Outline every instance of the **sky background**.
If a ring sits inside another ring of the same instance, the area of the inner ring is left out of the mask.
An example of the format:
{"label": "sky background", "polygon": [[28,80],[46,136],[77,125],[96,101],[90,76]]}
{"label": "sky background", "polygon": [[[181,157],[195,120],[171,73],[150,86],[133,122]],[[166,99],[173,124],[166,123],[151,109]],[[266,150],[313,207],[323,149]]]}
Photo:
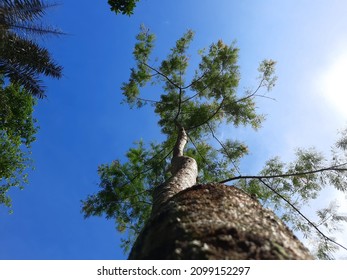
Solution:
{"label": "sky background", "polygon": [[[255,132],[250,129],[225,129],[219,132],[222,138],[232,137],[248,142],[251,154],[242,162],[242,174],[256,174],[267,160],[277,155],[286,160],[292,159],[296,148],[313,146],[329,155],[330,148],[338,137],[337,131],[346,128],[347,114],[346,106],[347,94],[347,1],[269,0],[256,1],[246,0],[141,0],[131,17],[117,15],[111,12],[106,0],[60,0],[61,6],[50,10],[44,21],[58,27],[69,35],[57,38],[47,38],[44,42],[57,62],[64,66],[64,77],[59,80],[45,79],[47,98],[38,102],[35,113],[40,129],[33,147],[33,157],[36,169],[29,175],[30,182],[23,191],[15,190],[11,192],[14,214],[8,215],[8,209],[0,208],[0,259],[123,259],[127,257],[120,247],[120,236],[115,229],[114,222],[101,217],[83,218],[80,201],[98,190],[97,166],[115,159],[124,159],[124,155],[133,142],[142,139],[146,142],[161,138],[151,109],[131,110],[125,105],[121,105],[121,84],[129,79],[129,70],[134,64],[132,52],[140,24],[144,23],[157,36],[155,55],[163,59],[176,40],[188,29],[196,31],[191,53],[193,60],[197,50],[206,47],[220,39],[230,45],[234,40],[240,49],[241,93],[243,89],[257,86],[257,67],[263,59],[277,60],[277,85],[269,95],[277,100],[259,99],[259,111],[267,115],[267,119],[260,130]],[[326,206],[333,196],[329,191],[315,206]],[[341,211],[347,213],[346,198],[340,195]],[[346,231],[337,240],[347,246]],[[347,252],[343,252],[336,257],[344,258]]]}

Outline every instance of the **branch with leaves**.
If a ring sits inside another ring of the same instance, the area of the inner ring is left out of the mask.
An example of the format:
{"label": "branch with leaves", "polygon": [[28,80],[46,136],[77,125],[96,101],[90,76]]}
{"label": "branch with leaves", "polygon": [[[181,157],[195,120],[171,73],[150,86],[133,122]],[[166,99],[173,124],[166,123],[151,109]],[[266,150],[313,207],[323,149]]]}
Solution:
{"label": "branch with leaves", "polygon": [[29,93],[19,86],[11,84],[4,87],[4,81],[0,75],[0,165],[0,205],[11,208],[12,203],[9,194],[10,189],[15,188],[23,189],[28,180],[28,171],[34,167],[30,156],[31,152],[31,145],[35,140],[35,135],[37,131],[36,120],[33,116],[33,109],[36,102]]}
{"label": "branch with leaves", "polygon": [[[280,212],[283,220],[292,225],[292,228],[300,231],[308,238],[313,238],[310,233],[312,228],[318,235],[317,255],[321,258],[332,258],[329,254],[340,248],[347,250],[346,246],[337,242],[326,234],[320,229],[323,224],[328,232],[332,233],[338,229],[340,223],[347,222],[347,216],[336,214],[336,208],[327,208],[317,211],[317,216],[321,221],[315,223],[300,211],[301,207],[308,204],[319,196],[320,191],[325,187],[335,187],[338,191],[347,192],[347,161],[343,162],[345,155],[345,146],[341,145],[345,140],[345,135],[337,143],[335,147],[341,149],[339,154],[342,158],[337,159],[337,150],[333,151],[334,157],[331,165],[327,166],[322,165],[326,161],[324,157],[313,149],[297,151],[297,160],[290,164],[285,164],[281,162],[276,158],[269,160],[259,175],[243,175],[235,176],[221,181],[221,183],[235,182],[235,185],[243,189],[250,194],[258,198],[261,202],[269,204],[270,207]],[[334,220],[334,224],[328,225],[327,220]],[[276,197],[280,198],[285,203],[281,203]]]}
{"label": "branch with leaves", "polygon": [[110,7],[111,11],[115,12],[117,14],[121,14],[130,16],[131,15],[132,15],[136,6],[137,2],[139,2],[139,0],[108,0],[108,3]]}
{"label": "branch with leaves", "polygon": [[[129,245],[148,217],[151,207],[142,201],[152,201],[151,190],[171,178],[169,157],[176,158],[173,151],[180,134],[180,129],[184,129],[189,142],[185,145],[184,156],[195,159],[197,163],[199,183],[220,181],[225,178],[221,183],[235,182],[235,186],[258,198],[260,202],[269,206],[282,215],[282,220],[311,238],[313,233],[309,230],[316,227],[323,234],[316,224],[302,214],[300,207],[315,199],[326,185],[332,185],[341,191],[346,192],[346,161],[339,157],[343,152],[337,150],[332,164],[324,166],[325,159],[317,152],[298,150],[296,162],[285,165],[277,157],[267,162],[259,175],[243,176],[239,164],[248,151],[247,145],[236,139],[219,140],[216,131],[221,124],[237,127],[241,125],[258,128],[265,118],[256,111],[256,97],[273,98],[266,96],[262,91],[270,91],[276,82],[275,69],[276,63],[272,60],[265,60],[260,63],[258,82],[254,90],[248,90],[242,94],[238,91],[239,73],[237,62],[238,50],[234,44],[227,45],[221,40],[210,45],[206,51],[199,52],[200,62],[194,76],[190,81],[186,81],[189,58],[188,52],[194,33],[189,30],[178,40],[167,56],[161,61],[152,57],[155,37],[146,27],[142,26],[134,50],[135,66],[130,71],[130,78],[121,88],[124,98],[123,102],[129,104],[131,108],[139,108],[150,103],[159,119],[158,124],[165,138],[161,144],[146,147],[142,144],[130,149],[127,154],[128,162],[100,166],[99,171],[101,180],[99,192],[85,200],[83,210],[86,215],[100,215],[106,212],[106,217],[115,219],[120,228],[132,229],[125,244]],[[331,245],[333,238],[320,234],[324,238],[320,245],[320,257],[325,258],[330,250],[334,250]],[[142,89],[149,84],[155,88],[161,87],[157,95],[152,90],[149,96],[142,96]],[[343,217],[338,215],[325,215],[323,225],[327,224],[326,219],[334,219],[339,222],[345,220],[335,217]],[[339,148],[347,148],[347,137],[339,142]],[[220,150],[212,144],[215,140],[220,146]],[[117,203],[113,201],[126,201],[127,203]]]}

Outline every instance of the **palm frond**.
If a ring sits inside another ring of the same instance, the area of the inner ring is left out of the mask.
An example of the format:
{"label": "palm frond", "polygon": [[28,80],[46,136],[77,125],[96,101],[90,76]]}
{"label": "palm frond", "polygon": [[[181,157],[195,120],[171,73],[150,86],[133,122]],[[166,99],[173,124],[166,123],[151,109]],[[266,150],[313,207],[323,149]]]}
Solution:
{"label": "palm frond", "polygon": [[41,80],[40,80],[38,75],[34,72],[24,67],[20,64],[10,64],[0,58],[0,73],[4,74],[5,76],[9,78],[12,83],[20,85],[31,94],[39,98],[44,98],[45,96],[44,91],[44,87]]}
{"label": "palm frond", "polygon": [[0,5],[0,14],[4,15],[8,23],[14,23],[20,21],[32,21],[37,20],[41,18],[45,15],[45,11],[49,8],[53,7],[58,5],[55,3],[46,3],[42,1],[38,0],[4,0]]}
{"label": "palm frond", "polygon": [[0,73],[9,78],[11,82],[22,85],[28,91],[33,95],[41,98],[44,97],[44,90],[39,76],[42,75],[58,78],[62,77],[62,67],[53,61],[50,54],[46,48],[42,47],[34,41],[35,36],[42,37],[48,35],[63,35],[64,33],[59,30],[36,21],[43,17],[46,9],[58,5],[56,4],[49,4],[39,0],[2,0],[0,4]]}

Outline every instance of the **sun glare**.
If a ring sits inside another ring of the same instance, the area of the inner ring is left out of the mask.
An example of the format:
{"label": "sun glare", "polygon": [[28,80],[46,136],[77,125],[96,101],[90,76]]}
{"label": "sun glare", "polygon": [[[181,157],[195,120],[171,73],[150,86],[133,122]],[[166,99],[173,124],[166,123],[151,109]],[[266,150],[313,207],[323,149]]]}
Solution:
{"label": "sun glare", "polygon": [[322,77],[320,83],[322,86],[321,91],[326,99],[338,112],[340,114],[347,116],[347,110],[346,106],[347,102],[347,53],[340,56],[329,66],[327,70]]}

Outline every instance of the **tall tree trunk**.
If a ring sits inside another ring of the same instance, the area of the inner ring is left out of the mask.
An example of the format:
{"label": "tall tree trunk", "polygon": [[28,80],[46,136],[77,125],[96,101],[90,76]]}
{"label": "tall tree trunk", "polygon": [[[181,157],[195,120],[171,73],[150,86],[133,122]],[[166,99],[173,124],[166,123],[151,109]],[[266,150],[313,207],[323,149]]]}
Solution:
{"label": "tall tree trunk", "polygon": [[234,187],[218,184],[196,185],[197,167],[195,160],[183,155],[183,150],[188,138],[183,127],[179,127],[179,134],[173,154],[171,171],[173,175],[167,182],[157,187],[153,193],[153,206],[151,216],[136,241],[129,255],[129,259],[313,259],[308,251],[302,244],[273,212],[262,207],[260,203],[241,190]]}
{"label": "tall tree trunk", "polygon": [[175,146],[173,150],[173,156],[171,162],[171,166],[170,171],[172,175],[170,179],[166,182],[160,185],[154,189],[153,194],[153,200],[152,213],[156,213],[168,199],[169,199],[179,192],[196,184],[196,179],[198,175],[198,168],[195,159],[185,156],[183,152],[188,139],[185,129],[181,125],[177,124],[178,130],[178,135],[177,140]]}

